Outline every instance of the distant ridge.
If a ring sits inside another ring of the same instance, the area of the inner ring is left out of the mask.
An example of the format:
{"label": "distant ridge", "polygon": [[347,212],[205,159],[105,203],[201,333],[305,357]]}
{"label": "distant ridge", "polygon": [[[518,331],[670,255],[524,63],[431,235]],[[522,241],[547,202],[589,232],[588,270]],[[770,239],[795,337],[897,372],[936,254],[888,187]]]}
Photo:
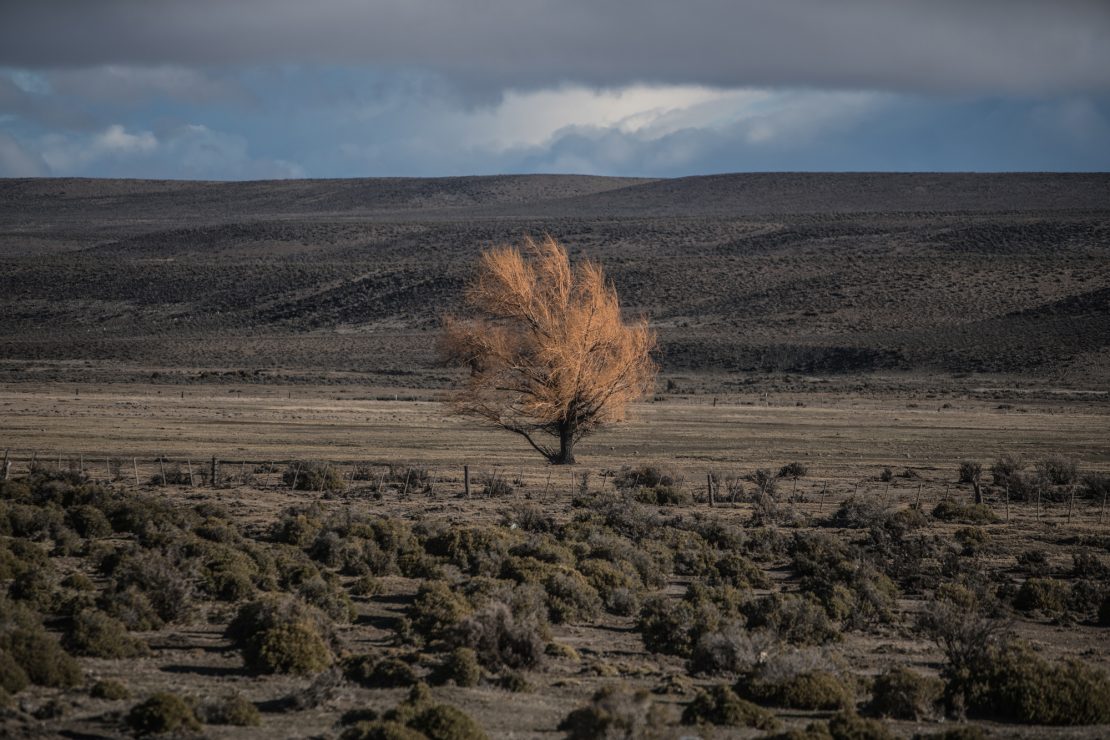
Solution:
{"label": "distant ridge", "polygon": [[755,215],[818,213],[1070,211],[1105,210],[1110,202],[1110,173],[751,173],[696,176],[668,179],[622,178],[580,175],[508,175],[435,178],[383,178],[223,182],[90,179],[0,179],[0,219],[27,216],[64,218],[96,207],[146,218],[218,219],[250,213],[264,215],[349,214],[372,217],[432,219],[471,210],[476,217],[517,219],[586,216],[657,217]]}

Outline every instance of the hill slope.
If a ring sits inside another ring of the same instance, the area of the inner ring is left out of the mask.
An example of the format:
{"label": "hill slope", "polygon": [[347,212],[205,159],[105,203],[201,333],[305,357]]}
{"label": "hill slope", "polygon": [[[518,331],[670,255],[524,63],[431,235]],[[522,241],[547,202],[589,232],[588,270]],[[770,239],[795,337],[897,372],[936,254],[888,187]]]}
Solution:
{"label": "hill slope", "polygon": [[431,347],[438,315],[454,309],[479,250],[530,233],[550,232],[579,252],[602,260],[631,311],[648,313],[661,335],[665,373],[714,376],[716,383],[742,383],[751,373],[997,373],[1040,382],[1110,386],[1110,175],[826,174],[784,173],[646,180],[572,176],[531,176],[226,183],[76,180],[0,180],[0,371],[11,379],[148,376],[152,369],[250,377],[326,377],[417,385],[442,384]]}

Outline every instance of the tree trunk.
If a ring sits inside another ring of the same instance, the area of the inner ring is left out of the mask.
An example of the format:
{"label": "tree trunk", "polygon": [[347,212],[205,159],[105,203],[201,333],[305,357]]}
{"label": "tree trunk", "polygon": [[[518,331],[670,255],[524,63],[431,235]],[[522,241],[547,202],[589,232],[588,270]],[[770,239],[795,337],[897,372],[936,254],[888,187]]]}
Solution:
{"label": "tree trunk", "polygon": [[575,441],[575,424],[571,422],[560,423],[559,432],[560,447],[558,454],[550,461],[554,464],[566,464],[571,465],[575,464],[575,460],[573,452]]}

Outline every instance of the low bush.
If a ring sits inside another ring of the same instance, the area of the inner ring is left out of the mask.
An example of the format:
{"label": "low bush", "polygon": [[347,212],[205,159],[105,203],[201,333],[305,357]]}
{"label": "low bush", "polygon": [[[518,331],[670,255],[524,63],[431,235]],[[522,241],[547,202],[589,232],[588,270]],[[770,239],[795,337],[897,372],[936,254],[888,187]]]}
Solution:
{"label": "low bush", "polygon": [[947,500],[939,503],[935,506],[932,512],[933,517],[944,521],[976,525],[988,524],[998,522],[999,518],[987,504],[960,504],[953,500]]}
{"label": "low bush", "polygon": [[897,736],[885,727],[882,723],[875,720],[861,717],[853,710],[845,709],[835,714],[828,722],[828,733],[832,740],[894,740]]}
{"label": "low bush", "polygon": [[179,696],[165,691],[154,694],[145,701],[133,707],[126,717],[127,726],[138,735],[154,735],[175,732],[199,732],[201,725],[192,706]]}
{"label": "low bush", "polygon": [[272,527],[271,537],[274,541],[300,547],[307,547],[312,544],[323,528],[323,524],[318,517],[309,512],[294,509],[285,512]]}
{"label": "low bush", "polygon": [[608,686],[596,691],[588,705],[570,712],[561,722],[557,729],[565,732],[568,740],[596,740],[601,737],[610,740],[634,740],[664,736],[662,708],[655,704],[646,690],[634,691],[614,686]]}
{"label": "low bush", "polygon": [[6,653],[23,671],[31,683],[41,686],[55,688],[66,688],[78,685],[82,679],[82,672],[78,662],[63,649],[54,635],[45,631],[41,626],[19,626],[0,635],[0,652]]}
{"label": "low bush", "polygon": [[736,623],[731,622],[714,631],[703,633],[699,638],[691,653],[687,666],[690,674],[733,674],[737,675],[749,672],[760,662],[774,644],[774,636],[767,632],[749,630]]}
{"label": "low bush", "polygon": [[792,462],[784,465],[780,468],[777,474],[779,478],[787,478],[796,479],[804,477],[808,474],[808,468],[805,464],[798,462]]}
{"label": "low bush", "polygon": [[234,693],[202,707],[201,713],[206,724],[223,725],[244,727],[257,726],[261,725],[261,715],[256,705],[243,697],[239,693]]}
{"label": "low bush", "polygon": [[959,669],[951,665],[945,668],[949,678],[947,689],[950,701],[957,698],[973,714],[1033,724],[1056,725],[1092,725],[1110,723],[1110,679],[1104,671],[1093,668],[1077,660],[1050,662],[1038,656],[1022,643],[1005,643],[990,646]]}
{"label": "low bush", "polygon": [[343,731],[339,736],[340,740],[427,740],[426,736],[422,733],[409,728],[401,723],[393,721],[362,721]]}
{"label": "low bush", "polygon": [[74,529],[79,535],[85,538],[93,539],[106,537],[112,535],[112,526],[106,515],[98,508],[88,505],[71,507],[66,513],[67,524]]}
{"label": "low bush", "polygon": [[418,713],[408,724],[410,728],[422,734],[430,740],[486,740],[487,736],[479,724],[461,710],[449,705],[439,704],[427,708]]}
{"label": "low bush", "polygon": [[970,484],[978,482],[981,478],[982,474],[982,467],[981,463],[974,461],[966,460],[959,463],[958,472],[958,482],[963,483]]}
{"label": "low bush", "polygon": [[753,602],[746,610],[749,629],[768,629],[775,633],[780,640],[795,645],[821,645],[840,639],[840,633],[835,624],[831,621],[825,608],[805,596],[773,594]]}
{"label": "low bush", "polygon": [[799,673],[780,682],[770,682],[759,679],[753,680],[741,679],[736,688],[737,692],[757,702],[794,709],[815,710],[834,710],[854,706],[853,690],[835,675],[825,671],[817,670]]}
{"label": "low bush", "polygon": [[1070,485],[1078,482],[1078,466],[1075,460],[1059,455],[1055,455],[1042,460],[1037,463],[1037,469],[1051,485]]}
{"label": "low bush", "polygon": [[482,671],[476,653],[472,648],[460,647],[451,651],[432,675],[436,683],[452,683],[461,687],[472,687],[478,685],[482,677]]}
{"label": "low bush", "polygon": [[1024,462],[1020,455],[1006,454],[999,457],[991,467],[992,481],[995,486],[1002,487],[1009,485],[1016,476],[1020,475],[1024,467]]}
{"label": "low bush", "polygon": [[242,652],[245,666],[250,670],[261,673],[292,673],[304,675],[321,671],[332,664],[334,657],[328,643],[330,624],[325,616],[316,609],[295,599],[286,597],[267,599],[251,602],[241,607],[225,632]]}
{"label": "low bush", "polygon": [[149,651],[147,645],[142,641],[129,635],[126,626],[118,620],[101,611],[93,609],[85,609],[73,617],[66,633],[66,646],[73,654],[78,655],[105,658],[130,658],[146,655]]}
{"label": "low bush", "polygon": [[726,685],[716,685],[700,691],[682,713],[681,720],[683,724],[706,724],[755,728],[766,731],[776,731],[780,724],[774,714],[749,701],[742,699]]}
{"label": "low bush", "polygon": [[868,707],[869,711],[880,716],[916,721],[936,715],[937,705],[943,694],[944,682],[936,678],[920,675],[906,668],[896,667],[888,670],[876,677],[872,690],[872,697]]}
{"label": "low bush", "polygon": [[13,656],[4,651],[0,651],[0,690],[10,695],[16,694],[24,689],[29,684],[29,679],[26,673]]}
{"label": "low bush", "polygon": [[425,641],[432,641],[441,639],[472,611],[468,602],[453,589],[446,581],[426,581],[421,585],[413,602],[406,614],[413,632]]}
{"label": "low bush", "polygon": [[1041,576],[1046,575],[1049,571],[1049,564],[1047,553],[1041,549],[1032,549],[1021,553],[1016,558],[1017,564],[1022,570],[1031,576]]}
{"label": "low bush", "polygon": [[1051,616],[1057,616],[1067,612],[1070,589],[1066,583],[1051,578],[1030,578],[1022,584],[1014,598],[1014,607],[1022,611],[1029,612],[1039,612]]}
{"label": "low bush", "polygon": [[547,635],[545,625],[532,618],[518,619],[508,605],[499,601],[492,601],[457,624],[450,632],[449,641],[454,647],[466,647],[472,649],[483,666],[494,671],[504,668],[532,668],[542,663]]}
{"label": "low bush", "polygon": [[345,659],[343,663],[343,671],[346,678],[362,686],[370,688],[398,688],[411,687],[417,683],[417,677],[411,666],[397,658],[382,658],[369,654],[364,654]]}
{"label": "low bush", "polygon": [[111,701],[118,701],[130,698],[130,693],[124,684],[119,681],[108,679],[96,682],[90,689],[90,697]]}
{"label": "low bush", "polygon": [[601,609],[601,599],[597,591],[580,572],[570,568],[558,568],[551,571],[542,579],[542,585],[545,592],[549,618],[554,624],[587,622],[597,617]]}

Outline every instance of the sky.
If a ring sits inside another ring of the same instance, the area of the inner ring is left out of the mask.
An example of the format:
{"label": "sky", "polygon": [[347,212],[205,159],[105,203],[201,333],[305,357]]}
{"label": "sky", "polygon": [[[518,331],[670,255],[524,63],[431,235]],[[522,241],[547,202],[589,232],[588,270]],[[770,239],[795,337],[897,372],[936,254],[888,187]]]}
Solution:
{"label": "sky", "polygon": [[333,0],[0,0],[0,177],[67,176],[237,180],[301,177],[442,176],[540,172],[663,177],[746,171],[1110,171],[1110,0]]}

